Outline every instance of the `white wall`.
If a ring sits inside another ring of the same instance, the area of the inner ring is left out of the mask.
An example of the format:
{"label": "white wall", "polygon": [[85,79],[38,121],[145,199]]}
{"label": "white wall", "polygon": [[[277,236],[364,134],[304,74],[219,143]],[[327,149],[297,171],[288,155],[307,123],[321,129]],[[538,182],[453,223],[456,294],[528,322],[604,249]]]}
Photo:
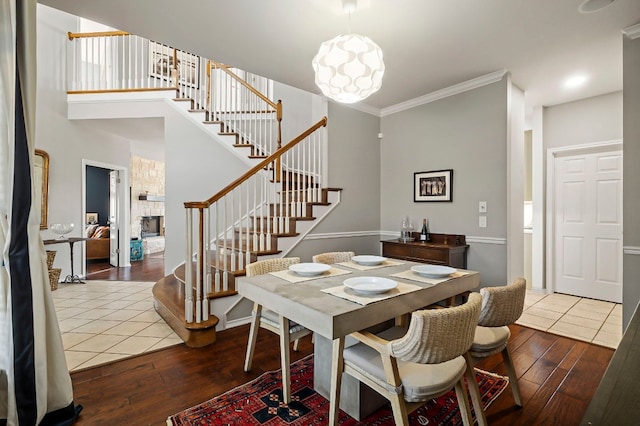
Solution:
{"label": "white wall", "polygon": [[[399,232],[402,216],[409,215],[417,224],[423,218],[429,218],[431,233],[465,234],[468,239],[486,242],[471,242],[468,257],[468,268],[481,272],[482,285],[505,285],[507,277],[507,254],[506,249],[507,225],[507,77],[501,81],[387,116],[382,118],[381,165],[381,227],[383,231]],[[453,202],[413,202],[413,184],[414,172],[453,169]],[[487,228],[478,228],[478,201],[487,201]]]}
{"label": "white wall", "polygon": [[[37,45],[38,79],[36,122],[36,148],[45,150],[50,155],[49,198],[49,223],[72,221],[77,227],[69,236],[78,236],[82,234],[84,215],[82,204],[82,160],[86,160],[128,168],[130,145],[128,141],[111,135],[84,123],[67,119],[66,68],[64,60],[66,53],[67,31],[76,31],[78,22],[76,17],[42,5],[37,6]],[[70,273],[69,247],[65,243],[46,247],[58,252],[53,267],[62,268],[62,277]],[[77,275],[81,270],[81,249],[84,244],[75,244],[74,249],[74,271]],[[42,230],[43,239],[55,238],[59,236],[48,230]]]}
{"label": "white wall", "polygon": [[248,170],[249,166],[212,139],[208,134],[183,115],[174,110],[166,112],[165,121],[165,152],[166,156],[165,167],[166,188],[165,205],[165,270],[167,274],[185,260],[185,245],[186,231],[184,202],[206,200]]}

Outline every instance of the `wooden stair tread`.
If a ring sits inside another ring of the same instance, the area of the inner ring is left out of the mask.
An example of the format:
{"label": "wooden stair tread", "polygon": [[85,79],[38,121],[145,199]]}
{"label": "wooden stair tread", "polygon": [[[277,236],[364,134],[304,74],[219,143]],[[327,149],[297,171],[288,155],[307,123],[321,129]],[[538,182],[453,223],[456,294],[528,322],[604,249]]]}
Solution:
{"label": "wooden stair tread", "polygon": [[[263,233],[261,230],[253,228],[236,228],[235,231],[237,233],[242,233],[246,240],[246,235],[248,231],[251,235],[255,234],[259,234]],[[268,233],[273,237],[292,237],[297,236],[300,234],[297,232],[281,233],[277,233],[272,232]]]}
{"label": "wooden stair tread", "polygon": [[[185,268],[184,263],[175,268],[173,275],[175,278],[184,283],[186,279]],[[235,277],[236,276],[244,275],[244,270],[240,270],[236,271],[226,271]],[[213,261],[211,266],[211,270],[212,274],[216,272],[215,261]],[[194,279],[196,275],[195,268],[195,262],[193,262],[192,272]],[[228,261],[226,265],[230,265],[230,261]],[[223,265],[223,261],[219,264]]]}
{"label": "wooden stair tread", "polygon": [[247,251],[246,245],[244,241],[242,242],[236,241],[234,246],[232,248],[231,240],[218,240],[218,247],[224,247],[224,242],[226,241],[226,250],[232,250],[245,252],[249,251],[252,255],[259,256],[277,254],[281,253],[281,250],[274,249],[270,250],[258,251],[252,249]]}
{"label": "wooden stair tread", "polygon": [[207,320],[200,323],[187,323],[184,319],[184,295],[182,289],[183,284],[179,282],[176,278],[170,275],[162,279],[155,284],[152,290],[153,295],[156,300],[161,302],[164,306],[171,310],[179,318],[185,328],[192,330],[204,329],[217,326],[219,319],[213,315]]}

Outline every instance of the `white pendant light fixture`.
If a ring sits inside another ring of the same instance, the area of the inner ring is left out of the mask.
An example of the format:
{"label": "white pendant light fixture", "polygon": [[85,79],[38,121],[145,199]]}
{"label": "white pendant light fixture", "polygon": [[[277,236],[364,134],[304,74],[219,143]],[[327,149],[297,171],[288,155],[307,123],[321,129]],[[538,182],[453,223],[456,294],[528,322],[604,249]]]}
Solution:
{"label": "white pendant light fixture", "polygon": [[[346,35],[341,35],[322,43],[318,52],[312,62],[315,73],[315,82],[325,96],[342,103],[353,103],[363,100],[380,89],[385,68],[381,48],[368,37],[350,33]],[[355,10],[356,0],[343,0],[343,9],[350,14]]]}

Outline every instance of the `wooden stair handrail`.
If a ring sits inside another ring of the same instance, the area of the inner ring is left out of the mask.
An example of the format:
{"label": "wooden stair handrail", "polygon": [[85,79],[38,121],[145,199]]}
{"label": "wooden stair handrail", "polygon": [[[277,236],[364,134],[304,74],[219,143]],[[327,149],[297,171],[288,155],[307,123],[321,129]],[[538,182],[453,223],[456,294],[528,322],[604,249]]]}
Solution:
{"label": "wooden stair handrail", "polygon": [[237,81],[242,85],[261,99],[266,103],[275,109],[278,113],[277,119],[278,117],[279,121],[282,117],[282,108],[281,101],[274,102],[268,98],[263,94],[249,84],[243,79],[238,76],[230,70],[229,71],[229,66],[211,59],[210,63],[214,65],[215,68],[223,70],[227,74]]}
{"label": "wooden stair handrail", "polygon": [[271,163],[280,157],[318,129],[321,127],[326,127],[327,121],[327,117],[326,116],[283,147],[280,148],[266,158],[216,194],[205,201],[195,202],[185,202],[184,204],[185,208],[204,209],[209,207],[237,187]]}
{"label": "wooden stair handrail", "polygon": [[70,41],[76,38],[85,38],[98,37],[121,36],[125,36],[132,35],[128,32],[124,31],[105,31],[101,32],[97,32],[77,33],[68,32],[68,37]]}

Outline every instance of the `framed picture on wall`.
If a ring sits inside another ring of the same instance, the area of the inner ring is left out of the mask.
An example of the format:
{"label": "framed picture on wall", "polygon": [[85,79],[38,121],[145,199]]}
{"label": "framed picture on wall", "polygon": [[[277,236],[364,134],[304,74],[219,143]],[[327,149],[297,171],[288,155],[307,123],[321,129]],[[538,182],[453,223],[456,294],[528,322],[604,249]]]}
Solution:
{"label": "framed picture on wall", "polygon": [[86,213],[86,224],[97,224],[98,222],[98,213]]}
{"label": "framed picture on wall", "polygon": [[444,170],[421,172],[414,173],[414,202],[452,202],[452,189],[453,169]]}
{"label": "framed picture on wall", "polygon": [[151,76],[157,78],[170,82],[172,82],[176,71],[179,77],[179,84],[191,87],[198,88],[199,84],[199,64],[200,58],[196,55],[185,52],[153,41],[149,41],[149,71]]}

